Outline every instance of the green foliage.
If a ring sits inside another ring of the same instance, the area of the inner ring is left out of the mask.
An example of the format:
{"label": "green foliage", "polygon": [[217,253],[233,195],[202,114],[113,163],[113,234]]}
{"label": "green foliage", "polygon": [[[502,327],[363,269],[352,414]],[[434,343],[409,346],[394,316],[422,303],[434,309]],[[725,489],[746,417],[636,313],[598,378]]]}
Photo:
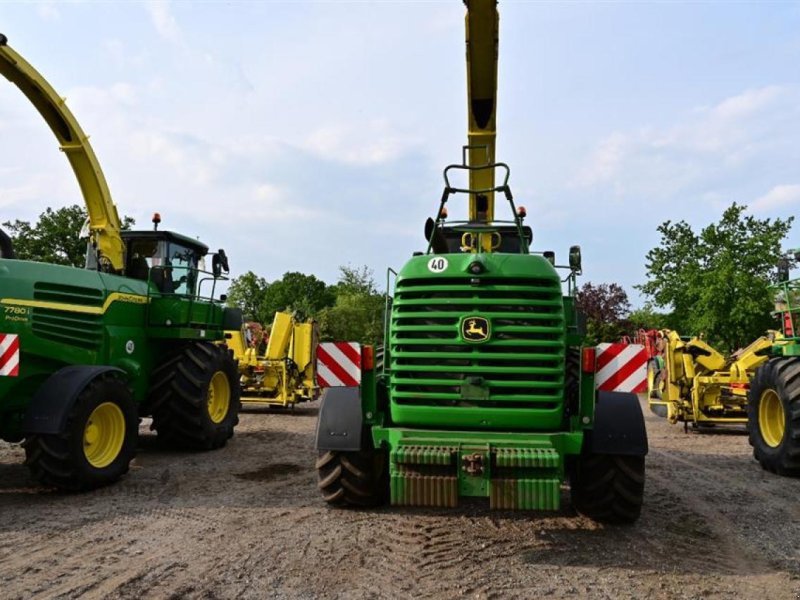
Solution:
{"label": "green foliage", "polygon": [[628,332],[629,326],[626,317],[630,309],[630,303],[627,294],[621,286],[615,283],[595,285],[588,281],[576,293],[576,306],[586,317],[587,324],[586,339],[586,344],[591,345],[603,342],[612,342],[617,341]]}
{"label": "green foliage", "polygon": [[[18,220],[3,223],[13,241],[15,252],[18,259],[81,267],[85,265],[86,239],[78,237],[87,215],[86,210],[78,204],[54,210],[50,208],[40,215],[37,222],[32,226],[30,222]],[[124,217],[122,228],[129,229],[136,222],[130,217]]]}
{"label": "green foliage", "polygon": [[227,305],[241,307],[245,319],[259,322],[265,325],[272,323],[275,312],[287,311],[296,313],[300,320],[317,315],[321,310],[334,304],[336,297],[335,287],[328,286],[314,276],[296,272],[288,272],[280,279],[270,283],[263,278],[250,271],[239,277],[234,278],[229,288]]}
{"label": "green foliage", "polygon": [[256,321],[263,324],[272,323],[272,315],[266,315],[262,313],[263,293],[267,286],[266,280],[250,271],[248,272],[232,280],[227,293],[227,304],[232,307],[237,307],[241,309],[245,320]]}
{"label": "green foliage", "polygon": [[646,303],[644,307],[631,311],[627,318],[630,325],[630,329],[631,333],[641,329],[649,330],[654,329],[674,328],[679,330],[673,323],[673,319],[671,314],[656,311],[651,303]]}
{"label": "green foliage", "polygon": [[363,344],[379,344],[383,337],[383,314],[385,303],[385,296],[378,293],[372,270],[365,266],[358,269],[344,266],[340,268],[340,278],[335,287],[336,291],[335,305],[325,309],[317,315],[322,339],[327,340],[357,341]]}
{"label": "green foliage", "polygon": [[[325,308],[333,305],[335,301],[335,291],[314,276],[296,272],[286,272],[282,278],[267,285],[261,299],[261,310],[263,314],[272,315],[278,311],[285,311],[296,312],[300,318],[312,317]],[[267,323],[272,321],[271,315]]]}
{"label": "green foliage", "polygon": [[760,220],[743,213],[747,208],[735,203],[723,213],[720,223],[708,225],[697,235],[685,221],[674,223],[667,221],[658,227],[662,242],[646,254],[648,282],[638,287],[659,306],[673,308],[673,326],[682,334],[703,334],[709,342],[729,352],[750,342],[774,324],[770,314],[773,299],[769,285],[775,281],[775,267],[781,255],[781,243],[789,231],[793,219]]}

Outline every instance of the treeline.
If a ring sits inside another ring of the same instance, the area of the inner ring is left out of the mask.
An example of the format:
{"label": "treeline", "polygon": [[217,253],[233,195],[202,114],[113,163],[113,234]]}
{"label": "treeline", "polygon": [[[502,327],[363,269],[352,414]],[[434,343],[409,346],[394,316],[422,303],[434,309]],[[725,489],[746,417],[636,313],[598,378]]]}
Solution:
{"label": "treeline", "polygon": [[383,316],[386,296],[378,292],[373,273],[368,267],[341,266],[338,281],[331,286],[313,276],[297,272],[286,272],[281,279],[270,282],[252,272],[233,279],[229,289],[227,303],[242,309],[245,319],[256,321],[268,326],[272,321],[274,313],[278,311],[290,311],[302,319],[313,317],[319,324],[321,339],[326,340],[345,340],[373,344],[383,339]]}
{"label": "treeline", "polygon": [[[771,314],[775,301],[776,266],[781,259],[790,267],[794,266],[794,259],[783,254],[782,247],[794,219],[758,219],[746,213],[746,207],[735,203],[722,213],[721,220],[696,231],[684,221],[666,221],[658,227],[659,243],[645,254],[646,282],[636,287],[648,299],[643,309],[632,310],[626,291],[617,283],[585,284],[578,290],[577,301],[587,318],[588,342],[613,341],[640,328],[671,328],[684,335],[701,335],[720,350],[730,352],[749,343],[770,328],[780,328]],[[233,279],[227,302],[242,308],[246,318],[269,325],[276,311],[289,310],[318,320],[324,338],[375,343],[382,339],[385,296],[378,291],[373,274],[368,267],[341,267],[338,281],[331,286],[311,275],[289,271],[280,279],[269,282],[251,271]],[[74,205],[55,210],[48,208],[34,224],[18,220],[1,224],[12,237],[18,258],[80,267],[84,265],[85,243],[78,235],[87,213],[81,206]],[[130,228],[134,219],[123,217],[123,228]]]}
{"label": "treeline", "polygon": [[720,222],[711,224],[696,232],[684,221],[663,223],[657,229],[660,235],[660,243],[646,254],[647,280],[637,287],[649,301],[644,308],[632,312],[626,292],[617,284],[586,284],[578,291],[578,302],[587,317],[590,341],[613,341],[640,328],[671,328],[683,335],[701,335],[711,344],[725,352],[731,352],[750,343],[770,329],[780,329],[780,325],[771,314],[775,303],[778,262],[788,260],[788,266],[794,266],[793,260],[783,254],[782,246],[794,219],[759,219],[745,213],[746,207],[735,203],[723,212]]}

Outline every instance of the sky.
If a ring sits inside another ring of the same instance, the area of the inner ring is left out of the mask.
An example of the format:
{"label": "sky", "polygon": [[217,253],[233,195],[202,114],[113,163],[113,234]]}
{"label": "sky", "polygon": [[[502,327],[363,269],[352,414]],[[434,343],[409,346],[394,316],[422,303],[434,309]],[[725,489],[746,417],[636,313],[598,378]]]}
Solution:
{"label": "sky", "polygon": [[[467,125],[462,1],[435,2],[0,2],[0,32],[62,95],[90,138],[121,215],[134,216],[139,228],[149,228],[152,212],[160,212],[164,228],[200,238],[213,249],[226,248],[234,277],[251,270],[271,282],[287,271],[302,271],[334,284],[342,265],[370,267],[382,288],[387,266],[398,270],[414,250],[424,250],[423,224],[438,207],[444,166],[460,161]],[[645,254],[659,243],[658,224],[685,219],[696,230],[717,220],[734,201],[759,218],[789,217],[800,209],[800,2],[501,2],[497,158],[509,164],[515,200],[526,207],[536,250],[554,250],[562,263],[571,244],[582,245],[584,282],[622,284],[636,306],[644,301],[632,286],[645,281]],[[78,186],[48,127],[19,91],[0,80],[0,220],[35,220],[44,209],[82,203]],[[786,246],[800,246],[800,227],[795,224]],[[506,206],[498,206],[497,217],[509,217]]]}

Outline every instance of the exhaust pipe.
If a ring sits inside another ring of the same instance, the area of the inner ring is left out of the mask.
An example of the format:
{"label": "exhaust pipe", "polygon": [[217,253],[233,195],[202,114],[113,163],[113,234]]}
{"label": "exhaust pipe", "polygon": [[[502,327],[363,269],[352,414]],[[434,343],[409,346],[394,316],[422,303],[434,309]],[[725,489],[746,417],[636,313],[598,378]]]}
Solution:
{"label": "exhaust pipe", "polygon": [[0,230],[0,258],[7,259],[12,259],[16,258],[14,252],[12,240],[4,231]]}

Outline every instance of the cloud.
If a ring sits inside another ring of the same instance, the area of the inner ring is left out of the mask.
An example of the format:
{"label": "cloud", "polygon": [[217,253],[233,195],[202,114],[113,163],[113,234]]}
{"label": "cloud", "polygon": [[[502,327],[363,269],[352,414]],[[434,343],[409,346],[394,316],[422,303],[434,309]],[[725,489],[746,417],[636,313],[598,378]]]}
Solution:
{"label": "cloud", "polygon": [[55,2],[47,1],[37,4],[36,10],[39,17],[46,21],[55,21],[59,20],[61,16]]}
{"label": "cloud", "polygon": [[353,165],[369,166],[394,161],[418,144],[416,139],[393,130],[385,120],[374,120],[367,123],[358,125],[344,124],[327,125],[316,130],[307,137],[302,147],[323,158]]}
{"label": "cloud", "polygon": [[158,34],[164,39],[175,44],[182,44],[183,38],[182,32],[170,10],[169,3],[165,0],[150,0],[144,5]]}
{"label": "cloud", "polygon": [[757,213],[769,212],[795,204],[800,204],[800,184],[784,184],[775,186],[762,196],[753,201],[749,207],[752,212]]}
{"label": "cloud", "polygon": [[665,128],[643,127],[633,132],[614,132],[599,142],[580,168],[574,180],[574,187],[612,186],[619,196],[644,193],[665,196],[699,185],[727,170],[743,169],[746,164],[768,154],[770,149],[780,141],[786,126],[797,128],[796,116],[800,95],[797,89],[773,85],[761,88],[747,90],[709,107],[699,107],[688,113],[681,122]]}

